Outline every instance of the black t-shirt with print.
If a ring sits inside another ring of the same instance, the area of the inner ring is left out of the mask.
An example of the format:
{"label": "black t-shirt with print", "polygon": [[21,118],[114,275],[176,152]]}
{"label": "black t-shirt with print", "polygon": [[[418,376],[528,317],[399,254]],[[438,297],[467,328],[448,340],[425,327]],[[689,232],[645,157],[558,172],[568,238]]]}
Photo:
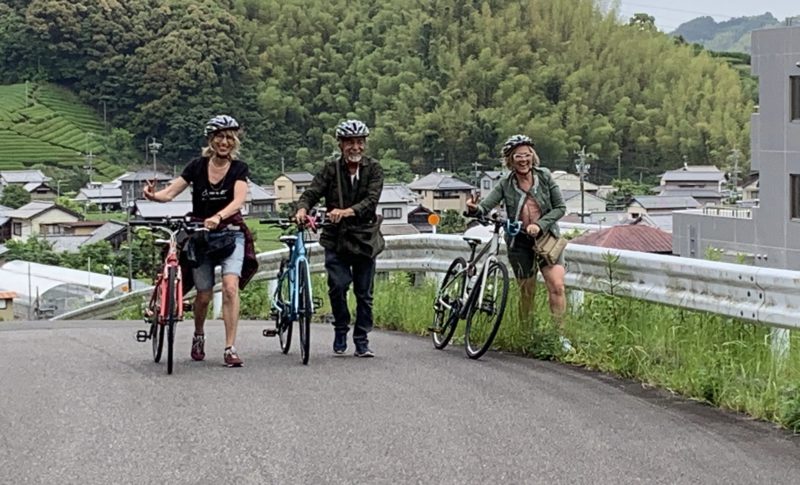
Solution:
{"label": "black t-shirt with print", "polygon": [[208,158],[203,157],[192,160],[184,169],[180,176],[192,186],[192,214],[196,217],[205,219],[217,213],[234,200],[234,187],[236,180],[246,181],[249,176],[249,168],[247,164],[239,160],[233,160],[226,174],[218,184],[210,184],[208,176]]}

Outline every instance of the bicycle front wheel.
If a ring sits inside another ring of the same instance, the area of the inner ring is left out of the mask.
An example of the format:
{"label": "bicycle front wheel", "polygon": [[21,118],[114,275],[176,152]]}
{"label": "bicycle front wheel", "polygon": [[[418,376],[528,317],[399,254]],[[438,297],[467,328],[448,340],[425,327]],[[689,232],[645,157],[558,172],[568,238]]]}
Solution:
{"label": "bicycle front wheel", "polygon": [[308,277],[307,262],[301,261],[298,266],[298,280],[299,284],[298,305],[298,321],[300,341],[301,359],[303,364],[307,365],[309,359],[310,341],[310,323],[312,311],[310,281]]}
{"label": "bicycle front wheel", "polygon": [[278,334],[281,351],[286,355],[290,349],[292,336],[291,305],[286,299],[290,294],[289,284],[290,284],[288,275],[285,271],[285,263],[282,261],[279,275],[278,284],[275,298],[276,300],[276,305],[279,309],[276,313],[275,320],[275,324]]}
{"label": "bicycle front wheel", "polygon": [[463,257],[458,257],[453,260],[444,277],[434,303],[434,314],[432,330],[432,340],[436,349],[444,349],[453,337],[458,321],[462,303],[461,299],[466,281],[467,274],[464,270],[468,264]]}
{"label": "bicycle front wheel", "polygon": [[499,328],[502,320],[506,304],[509,283],[508,270],[502,262],[492,262],[488,269],[485,282],[482,288],[477,288],[473,291],[483,291],[482,301],[475,300],[468,312],[465,333],[465,347],[468,358],[479,359],[491,346]]}
{"label": "bicycle front wheel", "polygon": [[167,335],[167,373],[172,375],[173,369],[174,347],[174,343],[176,327],[176,295],[177,271],[175,267],[170,267],[168,270],[167,307],[167,312],[165,324]]}

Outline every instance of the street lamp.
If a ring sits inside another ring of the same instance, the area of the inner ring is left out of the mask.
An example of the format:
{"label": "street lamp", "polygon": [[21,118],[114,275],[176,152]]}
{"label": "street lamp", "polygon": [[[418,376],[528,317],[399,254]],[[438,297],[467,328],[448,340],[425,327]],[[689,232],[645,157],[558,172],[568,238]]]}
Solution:
{"label": "street lamp", "polygon": [[595,158],[593,154],[585,152],[585,146],[582,146],[580,152],[575,152],[578,157],[575,161],[576,170],[579,176],[580,183],[581,203],[581,210],[580,217],[581,223],[584,223],[585,213],[585,202],[584,181],[591,167],[591,163],[587,163],[587,159]]}

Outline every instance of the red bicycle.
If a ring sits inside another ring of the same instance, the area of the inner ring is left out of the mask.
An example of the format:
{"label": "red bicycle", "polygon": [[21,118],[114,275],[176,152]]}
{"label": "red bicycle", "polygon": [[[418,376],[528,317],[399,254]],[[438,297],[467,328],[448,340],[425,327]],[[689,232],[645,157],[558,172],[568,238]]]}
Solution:
{"label": "red bicycle", "polygon": [[130,221],[131,226],[144,226],[168,236],[167,238],[154,240],[156,245],[166,246],[166,254],[162,267],[155,280],[153,291],[150,300],[144,310],[144,321],[149,324],[149,329],[138,331],[136,335],[137,341],[144,342],[151,339],[154,362],[159,363],[162,356],[165,333],[167,340],[167,372],[172,375],[173,369],[174,343],[176,322],[183,320],[185,308],[183,298],[183,279],[179,259],[180,249],[194,231],[206,230],[201,222],[191,222],[185,218],[179,219],[165,219],[161,221]]}

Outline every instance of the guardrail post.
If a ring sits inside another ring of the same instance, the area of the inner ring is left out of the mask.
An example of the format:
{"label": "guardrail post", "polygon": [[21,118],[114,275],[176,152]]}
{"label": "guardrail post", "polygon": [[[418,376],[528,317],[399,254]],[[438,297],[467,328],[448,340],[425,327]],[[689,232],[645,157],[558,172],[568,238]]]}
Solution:
{"label": "guardrail post", "polygon": [[772,328],[770,333],[771,335],[771,346],[773,357],[777,361],[782,362],[788,356],[790,348],[790,332],[788,329],[778,328]]}
{"label": "guardrail post", "polygon": [[579,289],[571,288],[567,289],[568,306],[568,310],[572,312],[578,312],[582,311],[584,302],[584,291]]}
{"label": "guardrail post", "polygon": [[213,294],[213,308],[212,319],[220,319],[222,312],[222,291],[215,291]]}

